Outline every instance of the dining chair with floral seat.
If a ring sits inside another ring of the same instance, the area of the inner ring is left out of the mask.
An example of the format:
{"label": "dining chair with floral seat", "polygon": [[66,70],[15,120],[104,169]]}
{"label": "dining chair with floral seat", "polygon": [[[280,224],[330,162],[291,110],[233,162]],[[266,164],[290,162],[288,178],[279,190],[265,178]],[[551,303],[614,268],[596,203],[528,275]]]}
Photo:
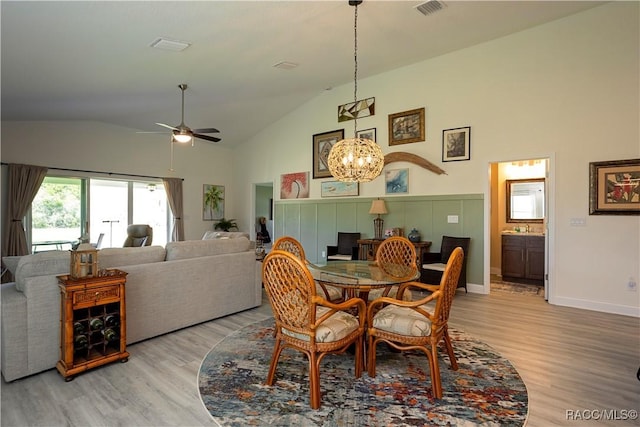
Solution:
{"label": "dining chair with floral seat", "polygon": [[[375,257],[375,262],[381,270],[390,275],[400,278],[406,277],[408,281],[417,280],[417,274],[418,270],[415,247],[407,238],[399,236],[393,236],[385,239],[378,247]],[[398,291],[398,286],[394,285],[386,289],[375,289],[370,292],[368,296],[369,301],[385,296],[395,297]],[[408,289],[404,296],[406,300],[411,300],[411,291]]]}
{"label": "dining chair with floral seat", "polygon": [[[464,257],[463,249],[459,247],[454,249],[448,260],[438,289],[420,282],[410,282],[399,285],[398,298],[382,297],[369,303],[367,313],[368,336],[367,341],[368,356],[367,365],[369,376],[373,378],[376,374],[376,345],[380,342],[384,342],[399,351],[418,350],[424,352],[428,360],[434,398],[442,399],[442,388],[438,358],[438,345],[443,340],[453,370],[457,370],[458,366],[448,329],[448,320]],[[403,293],[411,286],[433,292],[416,301],[402,301]]]}
{"label": "dining chair with floral seat", "polygon": [[[272,250],[263,260],[262,279],[274,315],[276,328],[274,348],[266,384],[270,386],[274,384],[278,361],[284,347],[300,351],[306,355],[308,360],[310,403],[311,408],[318,409],[321,405],[320,376],[320,364],[326,355],[343,353],[353,345],[355,346],[355,375],[357,379],[361,376],[364,364],[364,339],[366,308],[364,301],[358,298],[353,298],[336,305],[317,294],[313,277],[306,264],[292,253],[280,250]],[[349,313],[354,310],[358,311],[356,315]]]}
{"label": "dining chair with floral seat", "polygon": [[[282,250],[291,253],[304,262],[307,263],[305,252],[301,243],[296,239],[290,236],[281,236],[272,244],[272,250]],[[340,302],[344,300],[343,290],[336,287],[316,282],[317,293],[322,293],[326,299],[335,303]]]}

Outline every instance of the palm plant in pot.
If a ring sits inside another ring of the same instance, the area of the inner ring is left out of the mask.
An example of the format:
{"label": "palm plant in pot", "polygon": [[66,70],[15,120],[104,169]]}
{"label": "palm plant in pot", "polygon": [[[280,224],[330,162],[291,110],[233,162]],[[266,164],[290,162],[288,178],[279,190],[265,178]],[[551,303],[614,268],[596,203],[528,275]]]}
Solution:
{"label": "palm plant in pot", "polygon": [[222,218],[215,224],[214,229],[217,230],[221,230],[227,232],[233,229],[238,230],[238,226],[235,220],[236,219],[228,219]]}

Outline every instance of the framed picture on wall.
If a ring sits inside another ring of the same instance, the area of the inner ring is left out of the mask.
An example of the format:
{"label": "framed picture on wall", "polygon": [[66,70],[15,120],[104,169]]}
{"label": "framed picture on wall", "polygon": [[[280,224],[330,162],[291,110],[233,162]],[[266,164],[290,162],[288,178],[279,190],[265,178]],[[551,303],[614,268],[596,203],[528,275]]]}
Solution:
{"label": "framed picture on wall", "polygon": [[442,147],[442,162],[470,160],[470,127],[462,127],[443,130]]}
{"label": "framed picture on wall", "polygon": [[224,218],[224,209],[225,187],[220,185],[203,184],[203,220],[207,221],[210,220],[218,220]]}
{"label": "framed picture on wall", "polygon": [[394,145],[425,141],[425,107],[417,109],[411,110],[388,115],[389,146]]}
{"label": "framed picture on wall", "polygon": [[313,135],[313,179],[330,177],[332,176],[329,170],[328,163],[328,157],[332,147],[337,142],[344,139],[344,129],[340,129]]}
{"label": "framed picture on wall", "polygon": [[359,183],[357,182],[326,181],[321,183],[321,197],[335,197],[354,196],[358,196],[359,192]]}
{"label": "framed picture on wall", "polygon": [[309,172],[299,172],[297,173],[281,174],[280,191],[280,199],[288,199],[309,198]]}
{"label": "framed picture on wall", "polygon": [[385,170],[385,180],[386,192],[387,194],[404,193],[408,193],[408,180],[409,168],[405,169]]}
{"label": "framed picture on wall", "polygon": [[589,215],[640,215],[640,159],[593,162],[589,163],[590,178]]}
{"label": "framed picture on wall", "polygon": [[372,141],[376,142],[376,128],[369,128],[371,129],[366,129],[357,131],[357,137],[359,138],[372,140]]}

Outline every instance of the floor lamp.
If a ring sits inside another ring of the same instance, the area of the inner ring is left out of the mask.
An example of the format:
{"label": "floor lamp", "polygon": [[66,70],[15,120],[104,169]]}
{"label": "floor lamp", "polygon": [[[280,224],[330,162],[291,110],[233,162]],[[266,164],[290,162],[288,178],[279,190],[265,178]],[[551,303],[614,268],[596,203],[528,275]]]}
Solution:
{"label": "floor lamp", "polygon": [[370,209],[369,214],[377,214],[377,216],[374,220],[375,239],[383,239],[383,219],[379,216],[382,214],[388,214],[384,200],[377,199],[372,201],[372,204]]}

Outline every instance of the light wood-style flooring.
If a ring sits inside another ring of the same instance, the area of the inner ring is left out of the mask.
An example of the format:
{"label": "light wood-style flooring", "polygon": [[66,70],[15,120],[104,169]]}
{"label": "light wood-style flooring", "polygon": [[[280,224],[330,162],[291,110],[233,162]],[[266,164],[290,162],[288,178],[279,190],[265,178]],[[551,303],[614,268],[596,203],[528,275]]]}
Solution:
{"label": "light wood-style flooring", "polygon": [[[549,305],[542,297],[495,292],[490,295],[465,294],[460,289],[454,301],[450,320],[452,327],[461,329],[486,342],[512,362],[522,376],[529,392],[529,415],[526,425],[531,427],[596,425],[601,426],[638,426],[638,420],[570,421],[566,411],[618,410],[607,414],[620,417],[623,410],[640,410],[640,383],[635,376],[640,364],[640,319],[629,317]],[[1,426],[216,426],[199,399],[197,376],[201,360],[215,344],[233,331],[270,316],[270,309],[266,299],[261,307],[172,333],[129,346],[130,358],[127,363],[114,363],[83,374],[67,384],[55,369],[10,383],[1,382]]]}

